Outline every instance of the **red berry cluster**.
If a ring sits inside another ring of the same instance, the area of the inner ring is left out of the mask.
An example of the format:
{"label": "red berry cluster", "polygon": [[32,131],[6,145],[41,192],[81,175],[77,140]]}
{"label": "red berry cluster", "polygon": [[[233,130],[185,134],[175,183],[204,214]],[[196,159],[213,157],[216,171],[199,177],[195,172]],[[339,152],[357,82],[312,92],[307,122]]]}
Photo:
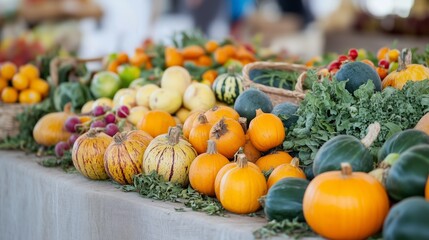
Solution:
{"label": "red berry cluster", "polygon": [[348,51],[348,55],[342,55],[338,56],[338,58],[330,63],[328,66],[328,70],[331,75],[334,75],[341,67],[343,63],[356,60],[358,56],[358,50],[354,48],[353,48]]}

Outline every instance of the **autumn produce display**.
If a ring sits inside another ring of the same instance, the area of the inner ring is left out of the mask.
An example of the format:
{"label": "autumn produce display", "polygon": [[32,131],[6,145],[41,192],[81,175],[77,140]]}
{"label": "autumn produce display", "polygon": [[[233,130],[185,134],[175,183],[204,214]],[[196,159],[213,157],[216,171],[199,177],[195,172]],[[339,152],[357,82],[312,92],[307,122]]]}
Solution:
{"label": "autumn produce display", "polygon": [[[42,160],[43,166],[61,166],[67,171],[74,171],[91,180],[111,180],[123,191],[137,192],[143,197],[164,201],[179,202],[186,207],[212,215],[244,214],[255,217],[262,216],[268,220],[267,224],[253,233],[257,239],[282,234],[292,237],[317,236],[329,239],[429,239],[429,70],[421,63],[429,59],[428,51],[422,54],[407,49],[381,48],[374,56],[362,49],[350,49],[346,55],[337,55],[335,59],[325,60],[322,66],[315,60],[306,64],[311,68],[300,75],[266,70],[252,73],[259,82],[285,89],[281,79],[305,77],[305,99],[298,104],[287,102],[273,104],[268,94],[255,88],[244,89],[241,66],[257,60],[270,60],[250,45],[231,41],[218,42],[185,34],[170,47],[148,41],[131,55],[123,53],[111,54],[104,59],[104,68],[94,74],[88,74],[84,66],[62,66],[60,84],[50,91],[44,80],[38,79],[37,69],[28,65],[19,69],[8,63],[1,64],[2,102],[36,103],[47,97],[42,103],[34,105],[18,117],[21,121],[29,118],[36,119],[22,124],[20,135],[6,139],[0,144],[0,148],[22,148],[56,156]],[[33,101],[24,101],[24,91],[35,91],[40,97]],[[8,91],[15,91],[15,97]]]}

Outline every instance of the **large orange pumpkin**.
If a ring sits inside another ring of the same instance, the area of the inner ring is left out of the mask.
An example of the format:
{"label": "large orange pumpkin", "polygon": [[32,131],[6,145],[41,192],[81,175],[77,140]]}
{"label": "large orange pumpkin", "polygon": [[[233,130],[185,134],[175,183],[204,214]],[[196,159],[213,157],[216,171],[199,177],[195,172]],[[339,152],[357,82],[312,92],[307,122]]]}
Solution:
{"label": "large orange pumpkin", "polygon": [[212,140],[208,140],[208,145],[207,152],[197,156],[191,164],[189,172],[189,178],[191,186],[197,191],[203,194],[210,196],[215,196],[215,180],[218,173],[220,169],[229,163],[229,160],[225,157],[217,152],[216,143]]}
{"label": "large orange pumpkin", "polygon": [[382,82],[382,86],[383,88],[391,86],[395,88],[400,89],[405,85],[407,81],[421,81],[429,78],[429,68],[419,64],[411,64],[411,60],[412,58],[410,49],[403,49],[400,57],[399,58],[399,64],[398,69],[392,72],[386,76]]}
{"label": "large orange pumpkin", "polygon": [[364,172],[352,172],[350,163],[341,163],[341,171],[333,171],[322,173],[312,180],[305,192],[303,200],[303,209],[305,218],[310,227],[317,233],[326,238],[333,239],[365,239],[379,231],[382,226],[389,209],[389,200],[386,192],[382,185],[373,177]]}
{"label": "large orange pumpkin", "polygon": [[284,163],[276,167],[270,175],[267,182],[269,188],[279,181],[284,178],[293,177],[299,178],[306,179],[306,176],[304,172],[299,166],[299,159],[294,157],[290,163]]}
{"label": "large orange pumpkin", "polygon": [[160,110],[151,110],[153,111],[146,112],[143,117],[138,124],[138,129],[142,130],[148,133],[153,137],[155,137],[159,135],[164,134],[168,132],[169,127],[173,127],[177,124],[176,123],[175,119],[167,112]]}
{"label": "large orange pumpkin", "polygon": [[210,131],[210,139],[213,139],[216,143],[218,148],[218,152],[230,159],[234,157],[234,155],[240,147],[242,147],[245,143],[245,135],[243,130],[240,124],[236,120],[229,118],[223,118],[219,121],[214,125],[213,125]]}
{"label": "large orange pumpkin", "polygon": [[287,164],[291,163],[292,159],[292,155],[291,157],[287,152],[281,151],[277,151],[270,154],[264,156],[260,158],[256,161],[256,165],[262,170],[260,171],[269,171],[270,169],[274,169],[278,166],[282,164]]}
{"label": "large orange pumpkin", "polygon": [[223,207],[230,212],[241,214],[245,214],[254,212],[260,208],[259,198],[266,194],[267,190],[267,187],[265,178],[261,171],[249,166],[246,158],[244,154],[238,155],[237,165],[227,171],[223,176],[220,182],[219,199]]}
{"label": "large orange pumpkin", "polygon": [[212,108],[206,111],[205,114],[209,123],[214,124],[223,118],[231,118],[238,121],[238,120],[240,116],[233,108],[226,106],[217,105]]}
{"label": "large orange pumpkin", "polygon": [[284,127],[280,118],[273,114],[269,113],[263,113],[261,109],[257,109],[256,112],[256,116],[250,123],[248,131],[249,136],[252,143],[258,150],[264,152],[269,150],[283,143],[285,136],[285,131]]}

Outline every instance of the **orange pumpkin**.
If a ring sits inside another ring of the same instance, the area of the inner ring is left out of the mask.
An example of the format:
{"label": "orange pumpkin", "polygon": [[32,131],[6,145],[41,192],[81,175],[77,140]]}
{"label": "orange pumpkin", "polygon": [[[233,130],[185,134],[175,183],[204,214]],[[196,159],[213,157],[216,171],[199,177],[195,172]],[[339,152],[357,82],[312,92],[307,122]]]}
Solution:
{"label": "orange pumpkin", "polygon": [[258,150],[264,152],[279,145],[283,143],[285,136],[285,131],[284,127],[280,118],[273,114],[269,113],[263,113],[261,109],[257,109],[256,112],[256,116],[250,123],[248,131],[249,136],[252,143]]}
{"label": "orange pumpkin", "polygon": [[333,239],[365,239],[379,231],[382,226],[389,209],[389,200],[386,192],[382,185],[374,177],[362,172],[352,172],[350,163],[341,163],[341,171],[332,171],[323,173],[317,176],[310,183],[305,192],[303,200],[303,209],[305,218],[310,227],[317,233],[326,238]]}
{"label": "orange pumpkin", "polygon": [[429,199],[429,175],[428,178],[425,189],[425,197],[428,201]]}
{"label": "orange pumpkin", "polygon": [[243,117],[239,117],[239,122],[241,125],[245,134],[245,139],[246,137],[245,143],[243,147],[243,152],[246,156],[249,162],[251,162],[255,163],[261,156],[261,152],[255,148],[255,147],[250,140],[249,134],[247,132],[247,119]]}
{"label": "orange pumpkin", "polygon": [[203,153],[207,151],[207,141],[209,140],[210,136],[210,131],[212,126],[207,120],[207,119],[204,114],[200,114],[198,117],[196,124],[191,130],[189,136],[189,141],[193,147],[194,147],[198,154],[199,154]]}
{"label": "orange pumpkin", "polygon": [[297,158],[293,158],[291,162],[282,164],[276,167],[270,175],[267,182],[269,188],[279,181],[284,178],[293,177],[299,178],[306,179],[306,176],[304,172],[299,166],[299,159]]}
{"label": "orange pumpkin", "polygon": [[227,171],[220,180],[220,190],[219,188],[220,201],[223,207],[230,212],[241,214],[248,214],[257,211],[260,207],[259,197],[260,198],[267,193],[267,187],[265,178],[261,171],[249,166],[246,158],[244,154],[238,155],[237,165]]}
{"label": "orange pumpkin", "polygon": [[216,143],[212,140],[208,140],[208,145],[207,152],[200,155],[195,158],[191,164],[189,172],[189,178],[192,188],[201,193],[210,196],[215,196],[215,180],[218,173],[220,169],[229,163],[229,160],[225,157],[217,152]]}
{"label": "orange pumpkin", "polygon": [[426,113],[418,122],[414,128],[415,129],[422,131],[429,135],[429,113]]}
{"label": "orange pumpkin", "polygon": [[182,49],[182,56],[186,59],[192,59],[199,58],[199,57],[204,55],[205,53],[204,48],[200,47],[202,46],[194,45],[190,45],[192,46],[188,46]]}
{"label": "orange pumpkin", "polygon": [[145,113],[143,117],[138,124],[138,129],[142,130],[148,133],[153,137],[155,137],[159,135],[164,134],[168,132],[169,127],[173,127],[176,126],[176,122],[174,118],[167,112],[160,110],[153,110]]}
{"label": "orange pumpkin", "polygon": [[399,58],[399,64],[398,69],[392,72],[386,76],[382,82],[382,87],[384,88],[390,86],[395,88],[400,89],[405,85],[407,81],[421,81],[429,78],[429,68],[419,64],[411,64],[411,51],[408,49],[403,49],[400,57]]}
{"label": "orange pumpkin", "polygon": [[194,121],[198,118],[199,114],[203,113],[203,111],[194,111],[196,112],[192,112],[186,119],[183,125],[183,127],[182,132],[183,130],[183,135],[187,138],[189,138],[189,135],[191,130],[193,126]]}
{"label": "orange pumpkin", "polygon": [[209,123],[214,124],[224,117],[227,118],[231,118],[237,121],[238,121],[240,116],[239,115],[233,108],[226,106],[221,106],[217,105],[212,108],[206,111],[205,114]]}
{"label": "orange pumpkin", "polygon": [[269,171],[270,169],[274,169],[278,166],[282,164],[287,164],[291,163],[292,159],[292,155],[291,157],[287,152],[281,151],[276,151],[272,153],[264,156],[260,158],[256,161],[256,165],[262,170],[260,171]]}
{"label": "orange pumpkin", "polygon": [[229,118],[223,118],[214,125],[212,127],[210,131],[210,139],[213,139],[217,143],[219,153],[230,159],[232,158],[239,148],[245,144],[245,135],[243,130],[240,124],[236,120]]}

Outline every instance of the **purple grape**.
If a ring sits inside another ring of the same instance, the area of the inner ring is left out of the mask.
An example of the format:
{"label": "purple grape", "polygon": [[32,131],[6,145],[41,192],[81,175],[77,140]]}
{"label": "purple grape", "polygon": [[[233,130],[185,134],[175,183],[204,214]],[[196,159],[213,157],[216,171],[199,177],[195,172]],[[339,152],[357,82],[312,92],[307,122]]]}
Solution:
{"label": "purple grape", "polygon": [[62,141],[60,142],[58,142],[55,147],[55,153],[58,158],[62,157],[63,155],[64,157],[64,152],[69,150],[70,149],[70,145],[66,142]]}
{"label": "purple grape", "polygon": [[104,119],[107,124],[111,123],[115,123],[116,122],[116,118],[114,114],[112,113],[110,113],[106,115]]}
{"label": "purple grape", "polygon": [[117,110],[117,113],[118,117],[122,118],[126,118],[130,113],[130,111],[128,107],[124,105],[120,106]]}
{"label": "purple grape", "polygon": [[106,126],[105,122],[101,120],[97,120],[97,121],[92,122],[90,128],[104,128]]}
{"label": "purple grape", "polygon": [[78,134],[73,134],[69,137],[68,142],[71,147],[72,146],[79,136]]}
{"label": "purple grape", "polygon": [[96,116],[100,116],[105,114],[105,110],[103,106],[96,106],[93,110],[93,115]]}
{"label": "purple grape", "polygon": [[105,128],[105,133],[108,135],[113,137],[118,131],[119,133],[119,129],[117,125],[113,123],[109,123]]}
{"label": "purple grape", "polygon": [[75,133],[77,130],[76,126],[77,124],[81,124],[81,122],[79,118],[74,116],[71,116],[73,117],[69,117],[66,121],[65,124],[65,128],[68,132],[73,133]]}

